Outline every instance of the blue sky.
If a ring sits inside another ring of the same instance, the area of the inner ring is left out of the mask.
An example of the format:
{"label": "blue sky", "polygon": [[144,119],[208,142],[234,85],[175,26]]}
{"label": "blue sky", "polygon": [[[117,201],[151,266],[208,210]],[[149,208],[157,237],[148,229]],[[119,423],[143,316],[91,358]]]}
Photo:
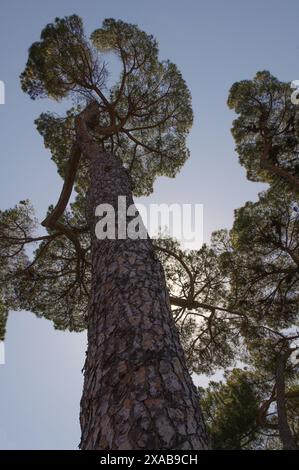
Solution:
{"label": "blue sky", "polygon": [[[262,186],[248,182],[235,154],[230,129],[234,115],[226,106],[228,90],[235,81],[252,78],[258,70],[268,69],[281,80],[289,81],[299,79],[298,55],[299,51],[298,19],[299,3],[294,0],[225,0],[184,0],[153,0],[146,2],[141,0],[75,1],[0,0],[0,79],[6,84],[6,105],[0,105],[0,152],[1,156],[0,191],[0,209],[10,207],[22,199],[28,198],[33,202],[40,220],[45,215],[48,205],[56,201],[62,183],[35,127],[33,121],[43,111],[51,109],[59,110],[59,106],[46,100],[33,102],[21,91],[18,78],[25,65],[28,47],[39,38],[41,29],[55,18],[76,13],[82,17],[88,34],[101,25],[103,18],[112,17],[134,23],[158,39],[161,57],[175,62],[181,70],[192,93],[195,121],[189,140],[191,157],[179,175],[174,179],[159,178],[156,183],[154,193],[147,202],[204,203],[204,231],[206,241],[213,230],[231,226],[234,209],[243,205],[245,201],[255,199]],[[86,347],[85,334],[72,334],[55,331],[50,323],[29,313],[18,312],[10,314],[6,346],[6,366],[0,366],[0,448],[44,449],[77,448],[80,433],[78,419],[82,379],[81,371]]]}

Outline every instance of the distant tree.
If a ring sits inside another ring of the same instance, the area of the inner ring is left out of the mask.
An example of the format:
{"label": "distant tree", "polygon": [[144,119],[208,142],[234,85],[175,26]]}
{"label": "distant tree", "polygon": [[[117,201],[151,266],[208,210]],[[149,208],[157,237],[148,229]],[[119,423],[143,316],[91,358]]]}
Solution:
{"label": "distant tree", "polygon": [[293,195],[282,189],[278,191],[272,189],[260,194],[258,202],[254,203],[249,202],[235,212],[235,222],[230,233],[231,251],[226,251],[223,255],[223,267],[230,271],[230,281],[232,285],[230,297],[230,302],[240,310],[248,313],[257,324],[265,322],[271,327],[277,327],[284,328],[292,326],[298,322],[299,288],[299,219],[298,204]]}
{"label": "distant tree", "polygon": [[36,222],[33,217],[33,210],[28,201],[21,201],[19,205],[10,210],[0,211],[0,263],[1,267],[0,274],[0,340],[3,341],[5,337],[6,325],[9,310],[13,310],[19,307],[18,293],[19,285],[19,275],[26,271],[26,275],[30,276],[29,261],[24,249],[25,245],[29,240],[33,240],[32,235],[34,228]]}
{"label": "distant tree", "polygon": [[[227,295],[228,308],[238,311],[243,320],[239,325],[240,345],[236,358],[249,365],[255,376],[259,376],[259,385],[264,394],[264,403],[259,414],[263,426],[275,429],[284,449],[297,449],[298,444],[291,430],[290,419],[293,423],[296,416],[287,412],[290,401],[289,389],[298,381],[298,369],[299,365],[297,356],[299,335],[299,318],[298,314],[299,298],[299,217],[297,193],[286,185],[282,186],[272,185],[269,190],[261,193],[256,203],[249,202],[235,212],[235,220],[231,232],[220,232],[214,236],[222,267],[222,273],[228,275],[230,288]],[[271,410],[271,420],[265,418],[270,406],[275,406],[275,411]]]}
{"label": "distant tree", "polygon": [[[36,124],[64,182],[61,194],[55,207],[51,206],[43,223],[48,234],[34,239],[27,227],[31,226],[32,216],[20,221],[18,232],[14,232],[13,227],[3,234],[4,243],[18,252],[29,242],[39,241],[33,260],[26,260],[23,269],[15,269],[4,279],[4,290],[8,289],[10,274],[15,275],[14,294],[19,307],[27,309],[52,320],[57,328],[78,331],[88,328],[88,348],[84,371],[85,376],[80,418],[82,431],[80,449],[204,449],[209,445],[199,405],[197,393],[190,376],[172,316],[162,268],[150,239],[117,239],[120,226],[116,226],[116,239],[99,240],[95,235],[96,207],[102,203],[112,204],[118,218],[118,196],[126,196],[126,208],[133,203],[133,195],[150,194],[155,178],[160,175],[174,177],[187,158],[186,137],[192,123],[191,97],[177,66],[168,61],[159,61],[156,40],[133,25],[111,19],[104,20],[102,27],[93,33],[89,42],[85,36],[81,19],[74,15],[49,24],[43,29],[40,40],[31,46],[26,67],[21,76],[22,89],[32,98],[48,97],[59,101],[64,98],[73,100],[72,107],[61,117],[46,112],[37,119]],[[107,82],[108,73],[104,58],[106,53],[114,53],[121,62],[120,80],[109,88]],[[11,213],[2,220],[13,223],[15,216]],[[73,189],[76,195],[75,200],[68,206]],[[132,219],[127,217],[126,228]],[[15,208],[19,217],[21,208]]]}
{"label": "distant tree", "polygon": [[[269,189],[259,194],[258,202],[248,202],[235,212],[233,229],[214,232],[210,246],[200,250],[186,253],[169,240],[162,250],[162,258],[173,304],[177,306],[175,318],[180,330],[189,366],[200,373],[209,373],[234,365],[238,360],[248,367],[248,374],[255,379],[255,397],[260,406],[255,418],[258,424],[249,425],[252,435],[256,434],[250,445],[261,448],[275,448],[296,449],[298,445],[297,433],[296,390],[298,382],[298,361],[299,319],[298,314],[299,298],[299,215],[297,183],[298,157],[297,134],[297,111],[291,102],[291,90],[289,85],[278,81],[267,72],[259,72],[253,81],[239,82],[232,87],[228,103],[240,115],[234,122],[232,129],[241,163],[246,167],[248,179],[270,183]],[[214,445],[233,448],[243,442],[235,431],[237,442],[227,442],[231,434],[229,424],[219,441],[213,436]],[[233,421],[236,429],[242,430],[243,417],[242,407],[234,403],[241,413],[234,416],[229,406],[224,419],[229,423]],[[209,392],[218,393],[220,386],[213,385]]]}
{"label": "distant tree", "polygon": [[[247,377],[254,378],[256,399],[260,402],[257,418],[258,439],[251,444],[265,448],[281,447],[288,449],[298,449],[298,411],[296,407],[298,381],[299,299],[299,269],[298,146],[298,118],[297,109],[291,102],[291,90],[289,84],[277,81],[269,72],[258,72],[254,80],[238,82],[231,88],[228,103],[239,116],[234,122],[232,130],[237,146],[240,162],[247,170],[247,175],[250,180],[270,183],[270,188],[259,195],[259,200],[255,203],[249,202],[235,212],[235,221],[231,231],[219,231],[213,235],[212,248],[218,257],[219,270],[228,280],[225,305],[227,310],[237,312],[242,320],[231,319],[229,328],[239,331],[238,347],[232,355],[250,368]],[[221,390],[227,392],[231,385],[229,381],[225,386],[218,386],[211,393]],[[223,420],[229,422],[230,411]],[[242,429],[241,420],[235,427]],[[222,445],[226,446],[226,441],[222,439]],[[242,420],[242,415],[237,418]]]}
{"label": "distant tree", "polygon": [[256,420],[258,413],[259,402],[255,389],[254,384],[246,372],[240,369],[234,369],[230,372],[225,374],[225,382],[215,382],[211,381],[206,389],[201,388],[201,399],[202,407],[207,425],[211,436],[213,448],[225,450],[239,450],[253,447],[258,435],[257,430]]}
{"label": "distant tree", "polygon": [[199,373],[210,373],[242,363],[247,367],[247,371],[234,371],[225,375],[226,383],[219,384],[213,383],[203,394],[203,407],[214,448],[275,448],[296,449],[298,445],[298,410],[296,410],[298,381],[299,297],[299,216],[297,176],[298,170],[297,111],[291,102],[291,90],[289,85],[278,81],[267,72],[259,72],[253,81],[243,81],[232,86],[228,103],[240,116],[234,121],[232,130],[241,164],[245,166],[249,180],[270,183],[269,189],[260,193],[257,202],[248,202],[236,212],[232,230],[221,230],[213,234],[210,246],[196,251],[185,252],[172,240],[158,241],[156,248],[164,267],[176,322],[179,328],[189,367]]}
{"label": "distant tree", "polygon": [[299,369],[298,354],[298,343],[299,335],[296,333],[284,335],[280,332],[271,331],[263,335],[259,335],[253,340],[249,346],[249,352],[248,361],[253,368],[257,382],[259,383],[260,388],[259,392],[264,394],[259,410],[257,419],[257,423],[265,429],[274,432],[279,439],[281,447],[286,450],[298,450],[298,434],[296,429],[299,416],[299,410],[294,407],[298,398],[298,373]]}
{"label": "distant tree", "polygon": [[233,450],[241,450],[250,449],[255,450],[288,449],[296,449],[298,445],[298,425],[299,413],[298,402],[299,396],[298,383],[288,387],[285,393],[285,401],[287,417],[293,447],[288,447],[281,437],[281,425],[275,397],[276,393],[275,386],[273,388],[273,380],[270,375],[266,377],[261,363],[257,369],[235,369],[225,372],[224,381],[216,382],[211,381],[207,388],[200,388],[202,408],[214,449]]}
{"label": "distant tree", "polygon": [[271,183],[280,182],[299,193],[299,147],[298,106],[291,103],[292,90],[289,83],[281,82],[267,71],[257,72],[254,80],[244,80],[236,83],[231,87],[227,105],[239,115],[233,124],[232,132],[237,145],[236,150],[239,156],[240,163],[246,168],[248,179],[255,181],[261,181]]}

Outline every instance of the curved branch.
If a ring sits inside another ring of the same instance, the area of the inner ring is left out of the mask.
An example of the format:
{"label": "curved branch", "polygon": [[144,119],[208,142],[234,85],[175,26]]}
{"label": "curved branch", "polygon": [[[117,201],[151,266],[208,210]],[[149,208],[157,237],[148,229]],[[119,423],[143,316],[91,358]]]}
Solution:
{"label": "curved branch", "polygon": [[75,179],[79,165],[81,154],[81,150],[79,146],[76,141],[72,147],[63,186],[59,199],[55,207],[51,213],[44,220],[41,224],[45,227],[53,228],[53,224],[55,224],[62,215],[66,208],[70,198],[72,192]]}
{"label": "curved branch", "polygon": [[91,102],[77,117],[75,122],[77,137],[76,142],[73,143],[63,186],[59,199],[54,209],[46,218],[42,223],[43,226],[56,230],[67,237],[67,238],[73,242],[77,255],[77,279],[80,280],[81,260],[84,259],[84,253],[77,235],[73,229],[59,222],[59,218],[63,215],[69,201],[72,192],[80,161],[81,155],[80,135],[78,133],[78,128],[82,122],[86,125],[95,126],[95,109],[99,112],[98,106],[95,102]]}

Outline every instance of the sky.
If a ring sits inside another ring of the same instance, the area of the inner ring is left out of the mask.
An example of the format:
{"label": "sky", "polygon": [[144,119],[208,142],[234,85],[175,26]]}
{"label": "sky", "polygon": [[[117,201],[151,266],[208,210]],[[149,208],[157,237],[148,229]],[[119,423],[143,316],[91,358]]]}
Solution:
{"label": "sky", "polygon": [[[253,78],[258,70],[268,70],[281,80],[290,81],[299,79],[298,55],[299,51],[298,19],[299,13],[299,0],[208,0],[154,0],[150,2],[142,0],[84,0],[50,0],[0,0],[0,78],[5,84],[5,104],[0,106],[0,211],[13,206],[20,200],[30,198],[41,221],[49,205],[56,202],[62,183],[34,125],[34,121],[42,111],[63,110],[62,106],[47,100],[32,101],[20,90],[19,77],[25,66],[30,45],[39,39],[41,29],[56,18],[76,13],[83,18],[88,35],[102,24],[103,19],[111,17],[135,24],[158,39],[161,59],[169,59],[179,67],[191,91],[195,118],[188,142],[192,154],[176,179],[158,178],[153,193],[146,202],[204,204],[204,237],[207,242],[213,230],[231,227],[234,210],[249,200],[255,200],[263,186],[246,180],[245,170],[239,165],[230,130],[234,116],[226,104],[229,89],[235,81]],[[86,335],[55,331],[51,323],[28,312],[10,312],[5,345],[6,364],[0,366],[0,449],[77,449],[80,437],[78,416],[82,382],[82,370],[86,347]]]}

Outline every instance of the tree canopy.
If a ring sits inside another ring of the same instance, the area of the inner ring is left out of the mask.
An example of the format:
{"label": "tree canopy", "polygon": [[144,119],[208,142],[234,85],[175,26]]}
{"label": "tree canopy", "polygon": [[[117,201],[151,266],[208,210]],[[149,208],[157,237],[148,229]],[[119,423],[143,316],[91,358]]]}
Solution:
{"label": "tree canopy", "polygon": [[236,150],[239,156],[240,163],[246,168],[248,179],[254,181],[262,181],[270,183],[281,181],[294,190],[299,191],[298,135],[298,107],[291,102],[291,90],[290,83],[281,82],[267,71],[262,71],[257,73],[253,80],[245,80],[235,83],[231,88],[228,99],[228,106],[236,112],[238,116],[234,121],[232,131],[236,144]]}
{"label": "tree canopy", "polygon": [[[5,247],[3,251],[4,266],[9,265],[3,271],[2,278],[3,292],[9,292],[9,281],[13,282],[14,299],[18,300],[14,308],[24,308],[53,321],[56,328],[80,331],[86,327],[86,317],[90,285],[90,237],[86,207],[86,199],[89,183],[89,161],[81,152],[78,140],[78,117],[92,109],[96,109],[90,128],[95,142],[104,150],[119,158],[126,169],[135,195],[148,194],[152,191],[155,178],[160,175],[175,176],[189,155],[186,145],[186,138],[192,123],[191,97],[185,81],[176,66],[170,62],[159,60],[157,41],[134,25],[112,19],[106,19],[101,27],[92,33],[89,41],[84,33],[82,19],[75,15],[61,19],[57,18],[43,29],[40,40],[31,46],[26,67],[21,76],[22,89],[33,99],[48,97],[58,101],[65,99],[70,106],[63,116],[43,112],[35,122],[64,182],[57,204],[49,207],[47,216],[42,223],[48,233],[41,236],[34,235],[33,231],[36,226],[31,207],[25,215],[22,204],[12,210],[1,214],[1,221],[12,228],[3,232]],[[108,54],[113,54],[118,58],[121,68],[120,76],[116,83],[109,86],[109,70],[105,59]],[[11,247],[26,258],[22,269],[16,266],[15,258],[5,249]],[[33,259],[27,259],[25,246],[37,241]],[[7,293],[3,297],[2,324],[6,318]],[[15,218],[18,218],[18,231],[13,233]],[[73,189],[75,196],[70,204],[70,199]]]}
{"label": "tree canopy", "polygon": [[[92,33],[89,41],[84,34],[82,21],[77,15],[60,19],[56,19],[54,23],[47,25],[41,33],[41,40],[31,46],[26,67],[21,76],[22,89],[33,99],[46,96],[59,100],[70,97],[74,99],[77,106],[69,111],[66,116],[61,118],[50,114],[42,114],[37,121],[38,129],[45,139],[45,144],[51,152],[61,174],[69,156],[75,139],[74,118],[87,102],[96,101],[100,110],[99,119],[94,130],[94,136],[102,147],[118,155],[130,173],[135,195],[150,194],[156,176],[163,175],[174,177],[189,155],[186,145],[186,137],[193,121],[190,94],[182,75],[173,63],[159,60],[157,42],[151,35],[139,30],[137,26],[112,19],[105,20],[102,27]],[[118,82],[108,87],[109,70],[105,60],[107,53],[114,53],[121,63],[121,73]],[[79,187],[81,181],[79,173],[77,180]]]}

